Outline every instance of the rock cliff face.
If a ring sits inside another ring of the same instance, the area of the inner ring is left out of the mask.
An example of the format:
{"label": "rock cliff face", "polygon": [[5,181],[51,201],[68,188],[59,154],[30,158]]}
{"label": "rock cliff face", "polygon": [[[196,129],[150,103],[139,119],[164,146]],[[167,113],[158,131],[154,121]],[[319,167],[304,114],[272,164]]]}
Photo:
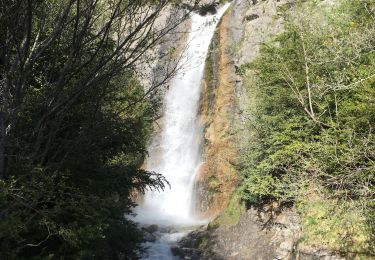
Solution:
{"label": "rock cliff face", "polygon": [[[296,0],[235,0],[231,7],[223,17],[218,27],[211,46],[210,54],[207,60],[200,111],[205,135],[205,145],[204,150],[205,162],[201,169],[197,182],[197,209],[203,216],[215,218],[226,208],[239,180],[235,165],[236,156],[241,152],[241,133],[246,130],[242,128],[242,112],[252,99],[246,92],[245,84],[252,80],[253,71],[248,73],[246,82],[236,73],[240,66],[253,60],[258,56],[261,45],[277,34],[282,32],[284,22],[280,11],[294,7]],[[173,250],[184,259],[282,259],[325,259],[330,260],[343,259],[326,252],[311,248],[302,248],[299,244],[301,237],[301,227],[298,216],[293,208],[276,205],[267,205],[259,208],[252,207],[243,213],[236,224],[217,225],[213,222],[199,230],[192,233],[180,243],[180,247]]]}
{"label": "rock cliff face", "polygon": [[197,194],[197,210],[204,217],[216,217],[228,205],[230,198],[238,183],[238,175],[235,167],[237,154],[241,149],[241,121],[243,120],[241,111],[245,109],[247,102],[251,102],[251,97],[247,96],[240,76],[236,73],[240,66],[253,60],[257,57],[261,45],[273,36],[283,30],[283,21],[279,13],[281,9],[293,7],[293,0],[276,0],[256,1],[236,0],[221,20],[210,47],[210,53],[207,57],[200,112],[205,135],[204,146],[204,163],[198,176],[196,188]]}
{"label": "rock cliff face", "polygon": [[200,214],[205,217],[216,216],[227,206],[230,196],[237,184],[237,175],[234,166],[236,154],[236,142],[234,134],[236,107],[235,78],[235,69],[232,56],[230,50],[230,29],[229,24],[230,16],[224,15],[216,31],[210,47],[210,52],[206,62],[205,75],[203,85],[203,93],[201,99],[200,117],[204,126],[204,163],[201,168],[196,185],[197,195],[197,208]]}
{"label": "rock cliff face", "polygon": [[286,259],[309,260],[313,259],[336,260],[344,259],[328,252],[310,248],[299,248],[300,234],[301,233],[298,215],[292,209],[286,208],[281,208],[277,205],[270,205],[262,208],[252,208],[242,215],[238,223],[234,225],[224,225],[217,227],[210,225],[192,233],[180,242],[180,248],[173,250],[183,259],[192,259],[196,260],[200,259],[225,260],[277,260]]}
{"label": "rock cliff face", "polygon": [[178,72],[179,66],[179,62],[187,43],[187,33],[190,29],[191,25],[191,21],[189,18],[187,9],[172,5],[168,5],[158,18],[155,24],[156,29],[168,31],[161,41],[159,41],[157,46],[148,50],[143,60],[141,60],[137,66],[140,80],[143,85],[148,87],[144,90],[150,93],[155,102],[161,102],[165,95],[169,81]]}

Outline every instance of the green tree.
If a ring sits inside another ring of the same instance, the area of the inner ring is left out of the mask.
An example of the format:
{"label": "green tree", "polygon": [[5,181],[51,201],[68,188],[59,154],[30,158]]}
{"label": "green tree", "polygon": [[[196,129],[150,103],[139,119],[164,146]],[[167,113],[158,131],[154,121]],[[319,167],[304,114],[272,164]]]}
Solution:
{"label": "green tree", "polygon": [[137,1],[119,0],[109,1],[85,0],[41,1],[23,0],[10,1],[2,0],[0,4],[0,216],[0,259],[135,259],[139,254],[139,245],[142,241],[142,235],[135,223],[124,218],[124,214],[131,214],[134,203],[131,196],[149,189],[163,189],[166,182],[161,175],[140,170],[146,154],[146,145],[152,129],[152,123],[157,116],[157,105],[153,97],[158,89],[172,77],[177,69],[177,65],[171,67],[165,75],[152,85],[144,87],[140,84],[136,66],[153,61],[149,51],[162,41],[188,14],[180,19],[167,21],[162,27],[158,22],[170,1]]}
{"label": "green tree", "polygon": [[374,153],[375,143],[373,130],[375,125],[375,58],[374,25],[375,21],[374,4],[370,1],[347,1],[331,6],[319,1],[298,4],[293,11],[286,13],[286,31],[264,46],[257,61],[242,68],[243,76],[250,75],[249,71],[255,72],[254,82],[249,79],[248,90],[255,100],[249,107],[247,127],[250,137],[241,159],[242,165],[244,198],[250,203],[262,203],[275,200],[296,205],[302,218],[307,243],[320,241],[330,249],[346,254],[374,254],[373,240],[374,236],[375,160]]}

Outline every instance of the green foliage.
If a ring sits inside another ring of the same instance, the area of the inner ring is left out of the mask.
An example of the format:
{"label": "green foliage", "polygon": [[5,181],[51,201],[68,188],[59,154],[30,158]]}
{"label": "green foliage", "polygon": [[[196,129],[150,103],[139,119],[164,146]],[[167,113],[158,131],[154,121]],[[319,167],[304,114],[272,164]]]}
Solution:
{"label": "green foliage", "polygon": [[230,224],[232,225],[238,223],[242,214],[245,212],[245,205],[241,197],[240,191],[236,191],[236,192],[232,194],[229,204],[223,213],[212,222],[209,224],[209,228],[213,228],[217,227],[221,225],[226,225]]}
{"label": "green foliage", "polygon": [[[127,107],[143,95],[142,87],[133,79],[119,78],[109,86],[113,92],[104,96],[99,108],[92,104],[92,96],[82,97],[82,101],[74,109],[69,111],[63,121],[64,128],[58,130],[61,137],[57,139],[46,159],[46,164],[37,168],[27,160],[19,160],[16,165],[11,165],[11,172],[17,176],[1,182],[0,203],[2,221],[0,225],[0,257],[6,259],[55,258],[78,259],[104,259],[120,257],[132,258],[137,256],[139,245],[142,241],[142,235],[133,222],[124,218],[124,214],[129,214],[135,205],[132,200],[132,191],[143,192],[147,186],[162,188],[164,184],[161,176],[139,170],[146,153],[145,146],[150,133],[154,110],[148,101],[139,102],[131,108]],[[29,99],[30,107],[21,115],[25,117],[21,128],[17,129],[19,136],[25,136],[21,143],[26,150],[31,142],[27,139],[30,127],[33,123],[32,116],[37,115],[38,106],[32,104],[41,104]]]}
{"label": "green foliage", "polygon": [[[62,257],[69,259],[80,259],[85,258],[102,259],[114,253],[128,255],[134,255],[133,248],[136,244],[141,242],[142,235],[137,230],[135,224],[120,218],[124,209],[130,210],[128,198],[124,198],[118,201],[110,197],[102,197],[98,194],[84,192],[78,189],[75,184],[70,181],[70,176],[59,173],[51,174],[38,170],[17,180],[13,178],[6,182],[2,182],[1,203],[2,207],[7,206],[0,228],[2,232],[0,239],[2,251],[1,256],[5,259],[55,258]],[[120,236],[113,232],[117,230],[125,231]],[[116,240],[117,245],[111,241]]]}
{"label": "green foliage", "polygon": [[262,47],[260,57],[254,63],[244,65],[239,71],[245,80],[252,101],[248,108],[246,126],[249,138],[241,157],[243,184],[243,197],[249,204],[266,202],[274,200],[299,203],[307,245],[312,241],[320,241],[328,248],[344,254],[374,254],[373,241],[375,233],[374,219],[375,179],[375,137],[373,132],[375,124],[375,54],[374,27],[375,23],[374,4],[370,1],[346,1],[332,6],[320,1],[309,1],[295,6],[292,12],[285,11],[286,31]]}
{"label": "green foliage", "polygon": [[220,181],[217,177],[213,176],[210,176],[208,179],[208,184],[207,182],[209,192],[210,192],[214,193],[219,191],[220,186],[222,185]]}
{"label": "green foliage", "polygon": [[[140,253],[139,247],[143,236],[136,224],[125,218],[125,214],[131,214],[134,206],[132,196],[149,188],[163,190],[165,182],[163,176],[140,169],[147,154],[146,145],[152,130],[152,126],[157,110],[156,104],[148,98],[137,78],[133,66],[124,67],[119,66],[96,68],[105,59],[114,59],[113,50],[117,48],[115,41],[108,36],[104,41],[96,35],[98,24],[91,27],[82,25],[85,15],[81,17],[74,16],[79,8],[87,12],[86,5],[95,6],[92,2],[71,1],[81,6],[67,14],[70,19],[66,26],[61,28],[57,37],[44,49],[31,68],[23,84],[22,99],[15,102],[16,116],[10,120],[7,136],[7,161],[6,166],[7,178],[0,179],[0,259],[136,259]],[[32,5],[33,19],[32,37],[37,44],[43,41],[53,30],[62,7],[66,7],[67,1],[38,1]],[[78,29],[82,29],[81,40],[86,43],[73,50],[72,41]],[[0,51],[0,81],[7,77],[2,51]],[[115,57],[117,64],[125,64],[126,56]],[[93,71],[97,71],[89,80],[91,84],[81,85]],[[39,32],[36,28],[43,20],[44,30]],[[4,109],[5,102],[0,104],[0,117]],[[0,47],[5,42],[0,34]],[[82,27],[75,28],[72,20]],[[92,12],[102,12],[93,8]],[[0,85],[2,95],[4,85]],[[14,58],[11,51],[8,56]]]}
{"label": "green foliage", "polygon": [[297,206],[299,213],[302,217],[302,225],[304,234],[301,243],[305,243],[309,246],[321,247],[321,245],[342,253],[343,248],[345,248],[347,254],[354,258],[355,256],[359,257],[362,253],[371,251],[369,237],[371,237],[371,230],[366,223],[366,217],[363,212],[357,209],[361,206],[351,202],[347,202],[325,199],[324,200],[320,199],[314,201],[310,199],[309,201],[301,202]]}

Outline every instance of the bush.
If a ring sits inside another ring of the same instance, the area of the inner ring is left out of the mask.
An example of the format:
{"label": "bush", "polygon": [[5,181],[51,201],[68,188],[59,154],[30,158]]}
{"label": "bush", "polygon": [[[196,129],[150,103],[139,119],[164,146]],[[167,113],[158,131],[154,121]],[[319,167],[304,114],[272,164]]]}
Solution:
{"label": "bush", "polygon": [[[244,78],[255,73],[254,81],[245,79],[253,103],[249,105],[246,126],[249,139],[240,159],[242,167],[243,185],[243,198],[249,203],[264,203],[271,200],[299,203],[306,241],[321,241],[330,249],[343,253],[374,254],[374,249],[371,245],[374,235],[375,161],[375,138],[374,134],[375,118],[375,40],[375,15],[373,11],[375,6],[371,1],[345,1],[341,4],[327,5],[319,1],[301,3],[285,13],[286,31],[262,47],[260,56],[254,63],[244,65],[240,70]],[[346,231],[350,225],[353,231]]]}

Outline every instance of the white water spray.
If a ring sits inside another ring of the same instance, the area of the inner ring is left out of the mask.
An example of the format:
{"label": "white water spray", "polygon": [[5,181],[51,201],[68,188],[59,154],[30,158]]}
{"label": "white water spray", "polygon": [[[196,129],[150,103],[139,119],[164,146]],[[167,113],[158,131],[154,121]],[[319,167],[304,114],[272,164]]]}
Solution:
{"label": "white water spray", "polygon": [[[163,174],[170,183],[171,189],[167,187],[164,192],[150,191],[145,194],[143,203],[136,210],[137,216],[135,220],[142,224],[156,224],[162,226],[187,226],[202,223],[194,215],[192,211],[193,202],[193,188],[196,175],[202,162],[201,143],[203,132],[197,116],[204,68],[209,46],[219,19],[223,14],[230,4],[226,5],[219,9],[216,15],[201,16],[197,14],[191,15],[192,28],[188,38],[188,47],[181,62],[188,65],[184,73],[176,77],[172,82],[165,99],[165,109],[161,134],[150,148],[150,156],[147,161],[146,169]],[[151,254],[155,254],[151,259],[171,259],[170,257],[162,254],[157,255],[158,248],[165,253],[165,247],[174,240],[169,233],[151,246]],[[180,235],[173,235],[174,238]],[[159,143],[158,147],[154,144]]]}

